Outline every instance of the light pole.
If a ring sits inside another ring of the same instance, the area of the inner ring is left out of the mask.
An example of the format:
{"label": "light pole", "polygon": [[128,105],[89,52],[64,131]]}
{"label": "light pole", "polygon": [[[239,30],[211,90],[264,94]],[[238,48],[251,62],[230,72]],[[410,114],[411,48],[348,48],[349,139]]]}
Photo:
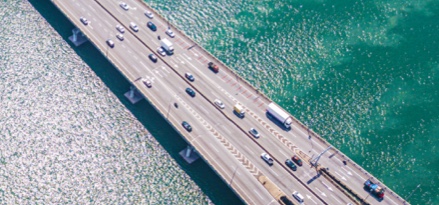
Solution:
{"label": "light pole", "polygon": [[312,136],[311,138],[310,131],[310,126],[312,126],[313,122],[314,122],[312,118],[309,123],[308,121],[306,124],[307,124],[307,128],[308,138],[310,142],[311,146],[311,150],[309,151],[310,153],[313,149]]}

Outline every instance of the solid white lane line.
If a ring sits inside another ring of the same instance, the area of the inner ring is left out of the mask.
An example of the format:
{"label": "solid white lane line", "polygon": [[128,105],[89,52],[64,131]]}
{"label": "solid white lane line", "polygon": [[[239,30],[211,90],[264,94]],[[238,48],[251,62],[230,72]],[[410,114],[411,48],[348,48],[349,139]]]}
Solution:
{"label": "solid white lane line", "polygon": [[213,150],[214,149],[218,154],[219,152],[219,151],[211,142],[210,144]]}
{"label": "solid white lane line", "polygon": [[253,191],[255,192],[257,196],[263,200],[264,199],[259,192],[258,192],[254,189]]}

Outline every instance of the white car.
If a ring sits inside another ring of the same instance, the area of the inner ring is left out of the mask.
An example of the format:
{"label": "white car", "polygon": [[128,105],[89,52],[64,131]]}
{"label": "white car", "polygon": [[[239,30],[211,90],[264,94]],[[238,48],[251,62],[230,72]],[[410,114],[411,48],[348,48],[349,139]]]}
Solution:
{"label": "white car", "polygon": [[152,85],[151,81],[147,80],[143,80],[144,85],[149,88],[153,87],[152,86]]}
{"label": "white car", "polygon": [[167,29],[165,33],[172,38],[176,37],[175,36],[174,32],[170,29]]}
{"label": "white car", "polygon": [[89,22],[88,21],[85,17],[80,17],[80,21],[85,25],[88,25]]}
{"label": "white car", "polygon": [[138,32],[139,30],[138,26],[133,22],[131,22],[130,25],[130,27],[133,31]]}
{"label": "white car", "polygon": [[214,104],[219,107],[219,108],[224,109],[225,107],[224,103],[218,99],[215,99]]}
{"label": "white car", "polygon": [[117,25],[116,28],[120,33],[124,33],[125,31],[124,27],[120,26],[122,25]]}
{"label": "white car", "polygon": [[125,40],[124,39],[124,38],[123,34],[119,33],[115,36],[121,41]]}
{"label": "white car", "polygon": [[166,54],[163,48],[162,47],[158,47],[157,50],[158,53],[163,56],[166,56]]}
{"label": "white car", "polygon": [[124,2],[121,2],[120,5],[121,8],[125,10],[128,10],[129,9],[128,5]]}
{"label": "white car", "polygon": [[106,42],[109,47],[113,48],[115,46],[114,42],[110,39],[107,39]]}
{"label": "white car", "polygon": [[146,10],[144,14],[148,17],[148,18],[153,19],[154,16],[153,13],[147,10]]}
{"label": "white car", "polygon": [[294,198],[300,202],[300,204],[304,203],[304,198],[299,192],[295,191],[294,191],[292,195]]}
{"label": "white car", "polygon": [[269,166],[272,166],[273,164],[273,160],[267,153],[263,153],[262,152],[261,157]]}

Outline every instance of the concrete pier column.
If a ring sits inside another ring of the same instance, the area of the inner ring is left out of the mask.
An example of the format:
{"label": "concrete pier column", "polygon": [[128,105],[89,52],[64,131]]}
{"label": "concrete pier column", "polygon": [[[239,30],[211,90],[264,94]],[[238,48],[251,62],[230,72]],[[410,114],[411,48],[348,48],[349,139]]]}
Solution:
{"label": "concrete pier column", "polygon": [[190,157],[191,153],[192,155],[192,149],[194,149],[190,146],[189,145],[186,149],[186,157]]}
{"label": "concrete pier column", "polygon": [[192,146],[188,145],[186,148],[179,152],[180,156],[182,156],[184,160],[190,164],[191,164],[198,159],[199,159],[199,155],[197,154],[195,150]]}
{"label": "concrete pier column", "polygon": [[138,102],[143,99],[143,97],[137,90],[134,86],[130,86],[130,90],[125,93],[124,95],[132,104],[136,104]]}
{"label": "concrete pier column", "polygon": [[77,28],[73,28],[75,29],[72,29],[72,36],[69,37],[69,40],[76,46],[78,46],[86,42],[87,40],[86,36]]}

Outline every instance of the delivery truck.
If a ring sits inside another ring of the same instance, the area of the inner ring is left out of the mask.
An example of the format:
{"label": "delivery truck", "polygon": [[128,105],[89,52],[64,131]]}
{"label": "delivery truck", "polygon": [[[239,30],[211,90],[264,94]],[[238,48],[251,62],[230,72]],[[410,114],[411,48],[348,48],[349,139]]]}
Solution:
{"label": "delivery truck", "polygon": [[165,38],[166,39],[162,39],[161,42],[161,47],[165,50],[168,55],[172,55],[174,51],[173,45],[169,40]]}
{"label": "delivery truck", "polygon": [[244,118],[245,114],[245,112],[243,106],[239,104],[236,104],[234,107],[234,113],[237,115],[239,116],[237,117]]}
{"label": "delivery truck", "polygon": [[267,113],[283,124],[285,127],[285,128],[289,129],[290,128],[292,123],[292,119],[291,116],[275,104],[274,103],[270,103],[268,106]]}

